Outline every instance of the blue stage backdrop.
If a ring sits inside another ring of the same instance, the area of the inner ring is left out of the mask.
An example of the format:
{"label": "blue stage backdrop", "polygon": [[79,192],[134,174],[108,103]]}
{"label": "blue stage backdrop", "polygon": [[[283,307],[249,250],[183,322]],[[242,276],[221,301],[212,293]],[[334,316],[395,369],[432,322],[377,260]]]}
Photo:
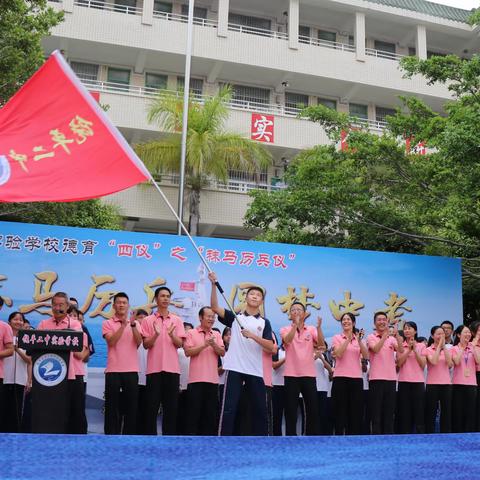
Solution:
{"label": "blue stage backdrop", "polygon": [[[427,336],[431,326],[447,319],[458,325],[462,320],[461,261],[450,258],[376,252],[209,238],[196,238],[197,242],[212,269],[216,271],[227,295],[236,309],[242,309],[246,288],[254,284],[266,288],[265,313],[277,333],[281,326],[288,324],[287,311],[292,302],[297,300],[305,303],[311,315],[308,321],[315,325],[317,315],[323,316],[325,337],[331,337],[340,330],[338,319],[343,311],[351,311],[358,315],[357,326],[371,332],[373,312],[385,310],[391,319],[416,321],[419,326],[419,334]],[[196,324],[198,308],[209,303],[210,287],[206,270],[187,238],[170,235],[150,234],[0,222],[0,295],[6,299],[6,306],[0,315],[4,321],[10,311],[17,310],[23,311],[34,326],[49,314],[50,299],[55,291],[64,291],[78,299],[80,308],[86,312],[86,323],[93,337],[97,352],[90,360],[89,367],[103,367],[106,363],[106,347],[101,335],[101,322],[112,315],[111,302],[115,292],[124,291],[129,294],[132,308],[140,307],[150,311],[155,307],[153,295],[156,286],[167,285],[173,292],[172,310],[181,315],[184,320]]]}

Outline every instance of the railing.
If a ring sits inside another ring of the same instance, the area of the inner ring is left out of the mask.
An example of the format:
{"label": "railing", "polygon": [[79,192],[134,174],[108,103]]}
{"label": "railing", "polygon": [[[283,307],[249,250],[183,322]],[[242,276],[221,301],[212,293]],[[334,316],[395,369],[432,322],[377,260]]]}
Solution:
{"label": "railing", "polygon": [[304,44],[308,44],[338,50],[350,52],[355,52],[355,46],[349,44],[345,44],[337,42],[325,40],[307,36],[299,35],[299,42]]}
{"label": "railing", "polygon": [[90,8],[100,9],[108,11],[112,11],[120,13],[139,15],[142,15],[142,8],[136,7],[117,4],[112,4],[106,3],[102,0],[74,0],[74,4],[85,7]]}
{"label": "railing", "polygon": [[242,25],[230,23],[228,25],[228,29],[236,32],[250,34],[267,37],[280,39],[284,40],[288,40],[288,34],[284,32],[280,32],[261,28]]}
{"label": "railing", "polygon": [[378,58],[382,58],[397,61],[398,61],[405,56],[394,53],[386,51],[373,49],[371,48],[366,48],[365,51],[366,55],[373,56]]}
{"label": "railing", "polygon": [[[186,23],[188,22],[188,15],[184,15],[166,12],[164,12],[153,10],[153,17],[165,20]],[[200,26],[213,28],[217,28],[217,23],[215,20],[207,19],[199,17],[193,17],[193,23]]]}
{"label": "railing", "polygon": [[358,118],[359,117],[352,117],[352,124],[361,127],[366,127],[371,130],[377,130],[381,131],[385,129],[387,125],[387,122],[383,121],[374,120]]}

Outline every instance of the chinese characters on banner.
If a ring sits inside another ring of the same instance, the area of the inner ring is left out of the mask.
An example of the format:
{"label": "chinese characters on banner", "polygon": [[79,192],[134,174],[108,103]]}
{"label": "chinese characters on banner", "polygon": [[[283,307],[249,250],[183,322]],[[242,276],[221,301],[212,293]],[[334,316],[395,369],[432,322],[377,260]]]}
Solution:
{"label": "chinese characters on banner", "polygon": [[274,115],[269,115],[254,113],[252,113],[251,120],[251,139],[262,142],[270,143],[274,143]]}

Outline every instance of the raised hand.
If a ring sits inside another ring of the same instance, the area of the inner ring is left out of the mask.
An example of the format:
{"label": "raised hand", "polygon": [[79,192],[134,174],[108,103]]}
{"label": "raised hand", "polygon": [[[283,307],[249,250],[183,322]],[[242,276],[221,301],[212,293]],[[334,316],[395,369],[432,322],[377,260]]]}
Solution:
{"label": "raised hand", "polygon": [[218,278],[215,272],[214,273],[213,271],[208,273],[208,277],[211,282],[213,284],[217,282]]}
{"label": "raised hand", "polygon": [[158,335],[162,334],[161,333],[161,327],[157,324],[159,323],[155,322],[153,324],[154,332]]}
{"label": "raised hand", "polygon": [[168,327],[167,332],[170,337],[172,337],[174,333],[174,331],[176,327],[174,324],[173,324]]}
{"label": "raised hand", "polygon": [[321,328],[322,326],[322,318],[321,316],[317,316],[317,328]]}

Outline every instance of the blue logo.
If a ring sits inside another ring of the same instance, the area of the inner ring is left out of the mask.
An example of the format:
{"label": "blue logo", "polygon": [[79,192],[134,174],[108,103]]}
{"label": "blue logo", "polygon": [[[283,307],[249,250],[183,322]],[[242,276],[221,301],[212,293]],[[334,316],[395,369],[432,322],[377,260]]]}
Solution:
{"label": "blue logo", "polygon": [[59,355],[53,354],[45,354],[39,357],[35,363],[33,371],[36,381],[42,385],[48,387],[57,385],[63,381],[67,373],[67,367],[65,362]]}
{"label": "blue logo", "polygon": [[11,172],[10,166],[8,161],[5,155],[0,155],[0,186],[4,184],[9,180]]}

